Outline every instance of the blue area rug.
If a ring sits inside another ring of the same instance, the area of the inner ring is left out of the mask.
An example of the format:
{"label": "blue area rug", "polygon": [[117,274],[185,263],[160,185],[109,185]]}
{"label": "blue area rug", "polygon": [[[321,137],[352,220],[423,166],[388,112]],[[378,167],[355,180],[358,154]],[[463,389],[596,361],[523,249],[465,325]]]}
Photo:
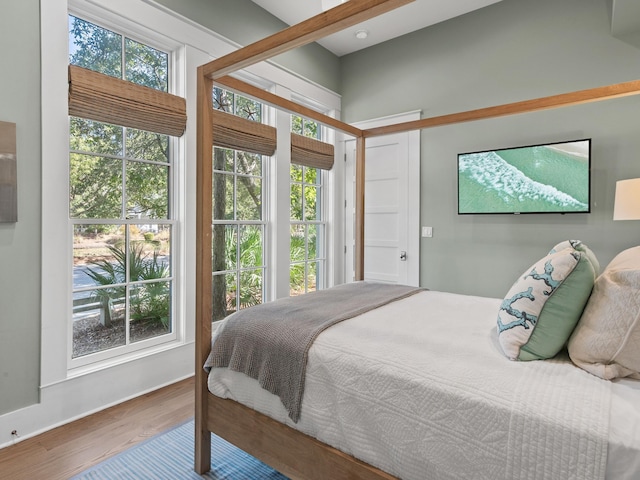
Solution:
{"label": "blue area rug", "polygon": [[194,422],[190,420],[172,429],[157,435],[97,465],[76,476],[71,480],[132,480],[149,479],[162,480],[181,479],[250,480],[288,480],[285,476],[260,461],[215,435],[212,435],[211,471],[201,476],[194,472]]}

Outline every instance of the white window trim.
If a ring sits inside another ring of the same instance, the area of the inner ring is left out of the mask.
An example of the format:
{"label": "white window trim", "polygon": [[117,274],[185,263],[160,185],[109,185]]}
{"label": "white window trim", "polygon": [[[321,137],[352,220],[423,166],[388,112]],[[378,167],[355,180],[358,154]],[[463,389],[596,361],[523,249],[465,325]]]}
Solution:
{"label": "white window trim", "polygon": [[[71,307],[71,278],[66,273],[71,264],[72,252],[69,228],[60,228],[60,218],[68,218],[68,156],[67,87],[68,43],[67,16],[69,12],[102,24],[114,22],[143,40],[151,37],[151,44],[158,44],[151,31],[170,32],[165,45],[175,51],[177,45],[182,45],[174,64],[182,71],[174,80],[178,93],[186,94],[189,120],[187,131],[177,148],[187,161],[183,162],[181,176],[182,187],[188,192],[195,192],[195,99],[196,67],[207,61],[235,50],[238,46],[214,33],[149,0],[105,0],[98,3],[91,0],[69,0],[68,5],[63,2],[44,2],[41,15],[42,49],[42,85],[43,213],[42,228],[47,234],[42,243],[42,332],[41,389],[47,389],[75,376],[68,371],[68,329]],[[175,276],[185,279],[180,283],[181,295],[185,300],[175,314],[191,320],[194,314],[195,252],[192,246],[195,236],[195,195],[190,195],[177,205],[177,217],[182,225],[175,233],[175,250],[182,258],[180,270]],[[268,62],[263,62],[248,69],[244,79],[250,81],[256,78],[269,78],[277,88],[283,87],[294,93],[296,97],[306,98],[329,111],[339,112],[340,96]],[[181,345],[192,344],[195,335],[193,321],[183,324],[178,333]],[[117,360],[110,364],[75,372],[79,375],[119,365],[123,360]],[[162,348],[138,353],[140,358],[159,352]],[[135,20],[143,19],[145,27]]]}

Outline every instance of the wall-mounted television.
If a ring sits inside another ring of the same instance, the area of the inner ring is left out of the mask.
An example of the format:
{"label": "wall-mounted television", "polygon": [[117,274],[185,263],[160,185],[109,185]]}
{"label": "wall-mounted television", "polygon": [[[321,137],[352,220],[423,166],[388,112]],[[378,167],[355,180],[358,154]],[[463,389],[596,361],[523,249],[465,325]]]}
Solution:
{"label": "wall-mounted television", "polygon": [[576,140],[458,154],[458,214],[466,214],[590,213],[590,188],[591,139]]}

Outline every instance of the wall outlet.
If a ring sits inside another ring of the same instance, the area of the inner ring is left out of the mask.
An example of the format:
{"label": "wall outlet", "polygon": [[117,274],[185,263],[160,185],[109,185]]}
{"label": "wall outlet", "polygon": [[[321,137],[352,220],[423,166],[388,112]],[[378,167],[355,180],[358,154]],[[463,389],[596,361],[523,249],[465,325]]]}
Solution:
{"label": "wall outlet", "polygon": [[423,226],[422,229],[422,237],[430,238],[433,237],[433,228],[429,226]]}

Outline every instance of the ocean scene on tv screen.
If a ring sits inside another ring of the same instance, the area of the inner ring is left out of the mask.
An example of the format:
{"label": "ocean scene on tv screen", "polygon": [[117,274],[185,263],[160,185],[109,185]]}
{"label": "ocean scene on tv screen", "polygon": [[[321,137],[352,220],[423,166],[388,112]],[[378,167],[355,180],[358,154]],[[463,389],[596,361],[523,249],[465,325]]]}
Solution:
{"label": "ocean scene on tv screen", "polygon": [[590,140],[580,140],[569,142],[464,154],[458,156],[459,177],[458,184],[459,213],[568,213],[589,211],[589,168]]}

